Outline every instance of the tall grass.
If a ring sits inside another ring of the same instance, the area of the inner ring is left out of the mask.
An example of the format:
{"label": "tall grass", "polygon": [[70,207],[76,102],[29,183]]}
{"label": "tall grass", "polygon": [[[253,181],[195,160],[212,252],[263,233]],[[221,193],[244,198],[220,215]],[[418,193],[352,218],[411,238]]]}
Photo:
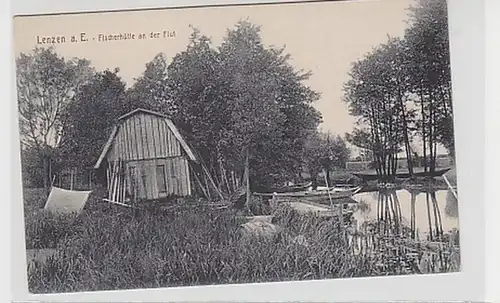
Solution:
{"label": "tall grass", "polygon": [[[48,197],[47,192],[43,189],[34,189],[26,188],[23,193],[24,199],[24,212],[25,234],[25,239],[26,249],[32,249],[55,248],[61,239],[71,234],[74,225],[75,215],[71,214],[63,215],[56,215],[45,212],[43,208]],[[98,209],[99,205],[97,201],[101,192],[98,188],[97,192],[92,193],[85,209],[90,210]]]}
{"label": "tall grass", "polygon": [[[242,218],[231,209],[217,210],[200,207],[178,207],[175,211],[149,210],[136,211],[100,205],[91,199],[86,209],[78,218],[69,221],[62,217],[44,214],[37,218],[45,222],[26,222],[28,238],[32,247],[57,246],[56,253],[43,262],[35,261],[28,266],[28,278],[29,290],[34,293],[89,291],[179,286],[282,281],[370,276],[380,274],[372,257],[361,254],[354,254],[345,233],[341,233],[335,220],[309,215],[301,215],[289,207],[280,207],[273,214],[273,223],[280,226],[280,231],[274,237],[260,238],[241,233]],[[305,241],[294,241],[300,236]],[[27,219],[35,219],[28,215]]]}
{"label": "tall grass", "polygon": [[[86,212],[75,221],[68,234],[60,238],[56,254],[44,262],[34,262],[28,269],[29,289],[34,293],[85,291],[231,283],[261,282],[360,276],[369,274],[363,260],[349,254],[343,239],[337,235],[327,221],[319,221],[312,217],[295,217],[293,225],[297,224],[294,234],[305,234],[308,239],[308,245],[293,244],[288,234],[281,234],[271,239],[251,237],[242,237],[239,226],[243,223],[231,210],[217,211],[206,209],[191,209],[174,213],[156,212],[132,212],[115,210]],[[279,220],[287,220],[282,216]]]}

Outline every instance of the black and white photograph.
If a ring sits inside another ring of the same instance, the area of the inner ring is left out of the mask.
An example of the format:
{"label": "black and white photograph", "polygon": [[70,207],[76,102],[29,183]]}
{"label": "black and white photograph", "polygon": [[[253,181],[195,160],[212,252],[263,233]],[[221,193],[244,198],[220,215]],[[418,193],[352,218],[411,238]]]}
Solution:
{"label": "black and white photograph", "polygon": [[460,273],[461,257],[457,177],[457,170],[447,1],[443,0],[348,0],[234,5],[18,16],[13,20],[20,162],[26,262],[26,274],[30,294],[64,293],[217,285]]}

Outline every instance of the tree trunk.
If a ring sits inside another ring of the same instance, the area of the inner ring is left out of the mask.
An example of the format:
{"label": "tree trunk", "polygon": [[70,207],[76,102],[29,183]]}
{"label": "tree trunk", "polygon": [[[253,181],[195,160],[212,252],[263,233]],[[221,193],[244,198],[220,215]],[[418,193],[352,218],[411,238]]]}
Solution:
{"label": "tree trunk", "polygon": [[397,152],[395,152],[393,162],[393,170],[392,174],[395,179],[397,173],[398,167],[398,156]]}
{"label": "tree trunk", "polygon": [[430,239],[428,239],[432,242],[434,238],[433,236],[433,232],[431,216],[430,207],[429,198],[429,194],[427,191],[426,195],[426,199],[427,213],[428,217],[429,233]]}
{"label": "tree trunk", "polygon": [[405,108],[401,96],[397,96],[400,102],[401,112],[402,116],[403,132],[405,144],[405,148],[406,152],[408,169],[410,176],[410,178],[413,178],[413,167],[411,151],[409,139],[407,122]]}
{"label": "tree trunk", "polygon": [[429,103],[429,140],[428,138],[429,146],[429,161],[430,159],[429,165],[429,169],[432,174],[435,170],[435,160],[434,147],[433,149],[435,139],[434,126],[434,105],[433,96],[431,93]]}
{"label": "tree trunk", "polygon": [[49,158],[47,155],[43,155],[43,186],[45,190],[46,191],[48,192],[50,186],[49,185],[49,163]]}
{"label": "tree trunk", "polygon": [[423,150],[423,161],[424,171],[427,172],[427,156],[426,143],[427,145],[426,138],[426,131],[425,124],[426,126],[425,119],[424,100],[422,93],[421,93],[420,97],[421,105],[422,125],[422,130]]}
{"label": "tree trunk", "polygon": [[249,210],[250,210],[251,198],[250,186],[249,167],[249,150],[247,147],[246,151],[245,160],[245,174],[246,194],[246,205]]}
{"label": "tree trunk", "polygon": [[380,154],[380,137],[377,128],[377,120],[375,114],[375,108],[371,104],[370,111],[370,129],[372,137],[372,146],[371,146],[377,174],[379,178],[383,177],[383,173],[382,160]]}
{"label": "tree trunk", "polygon": [[[42,156],[43,172],[43,187],[45,192],[47,196],[50,194],[50,190],[49,166],[49,158],[47,154],[45,153],[44,152]],[[46,200],[42,199],[40,204],[40,208],[43,208],[45,205],[45,201]]]}

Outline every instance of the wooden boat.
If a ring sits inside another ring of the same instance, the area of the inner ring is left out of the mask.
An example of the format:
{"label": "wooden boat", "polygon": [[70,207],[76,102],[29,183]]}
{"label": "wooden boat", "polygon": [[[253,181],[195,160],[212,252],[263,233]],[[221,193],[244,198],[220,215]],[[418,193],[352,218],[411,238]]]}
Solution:
{"label": "wooden boat", "polygon": [[318,186],[315,191],[318,192],[328,192],[326,191],[334,192],[338,192],[350,190],[358,188],[356,187],[358,186],[348,185],[337,185],[330,187],[322,186]]}
{"label": "wooden boat", "polygon": [[306,191],[312,184],[312,182],[307,182],[309,183],[300,184],[289,186],[287,186],[279,188],[271,189],[270,192],[285,193],[293,192],[297,192]]}
{"label": "wooden boat", "polygon": [[380,183],[376,185],[379,190],[382,190],[387,189],[385,190],[394,189],[398,189],[400,186],[398,184],[388,183]]}
{"label": "wooden boat", "polygon": [[[437,168],[433,173],[424,171],[424,168],[415,168],[413,174],[414,177],[438,177],[443,175],[449,171],[451,167],[445,168]],[[356,172],[352,174],[360,178],[364,181],[374,181],[380,179],[375,170],[370,171]],[[410,178],[410,174],[408,170],[398,170],[396,173],[395,178],[406,179]]]}
{"label": "wooden boat", "polygon": [[311,198],[334,199],[340,199],[349,198],[360,191],[362,188],[358,186],[353,188],[338,188],[336,187],[329,190],[311,191],[290,192],[286,193],[280,193],[276,192],[272,193],[254,193],[254,195],[259,196],[268,197],[291,198],[303,198],[307,199]]}
{"label": "wooden boat", "polygon": [[[333,210],[328,206],[324,204],[320,204],[309,201],[297,201],[293,202],[283,202],[288,205],[294,209],[299,213],[304,214],[311,213],[315,213],[322,217],[339,217],[339,213],[338,210]],[[347,221],[351,220],[352,216],[353,216],[354,212],[350,210],[342,210],[343,220]]]}

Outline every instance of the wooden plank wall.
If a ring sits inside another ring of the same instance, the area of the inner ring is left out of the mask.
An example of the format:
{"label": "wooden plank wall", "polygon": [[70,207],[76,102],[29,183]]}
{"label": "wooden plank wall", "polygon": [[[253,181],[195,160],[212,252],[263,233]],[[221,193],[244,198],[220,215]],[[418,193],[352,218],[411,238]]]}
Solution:
{"label": "wooden plank wall", "polygon": [[[119,159],[125,161],[126,171],[126,183],[131,196],[136,194],[138,199],[156,199],[170,195],[186,196],[191,194],[191,184],[188,161],[182,151],[181,145],[162,117],[140,113],[122,122],[118,130],[107,158],[108,163]],[[166,193],[159,193],[157,181],[157,165],[164,165],[167,189]],[[130,170],[134,170],[137,180],[130,180]],[[131,188],[134,183],[136,188]]]}
{"label": "wooden plank wall", "polygon": [[120,127],[113,143],[112,148],[108,156],[108,161],[113,161],[117,159],[121,159],[125,161],[151,159],[160,158],[177,157],[182,155],[180,144],[165,122],[164,118],[159,117],[142,113],[140,113],[124,121]]}
{"label": "wooden plank wall", "polygon": [[[186,196],[191,195],[191,184],[188,161],[183,157],[174,157],[170,158],[166,158],[146,160],[138,160],[127,162],[128,170],[135,169],[136,181],[128,180],[127,184],[137,184],[137,198],[142,199],[158,199],[169,195]],[[157,166],[162,165],[165,169],[166,192],[163,194],[159,192],[157,178]],[[133,192],[132,187],[128,191]],[[130,172],[127,177],[130,178]]]}

